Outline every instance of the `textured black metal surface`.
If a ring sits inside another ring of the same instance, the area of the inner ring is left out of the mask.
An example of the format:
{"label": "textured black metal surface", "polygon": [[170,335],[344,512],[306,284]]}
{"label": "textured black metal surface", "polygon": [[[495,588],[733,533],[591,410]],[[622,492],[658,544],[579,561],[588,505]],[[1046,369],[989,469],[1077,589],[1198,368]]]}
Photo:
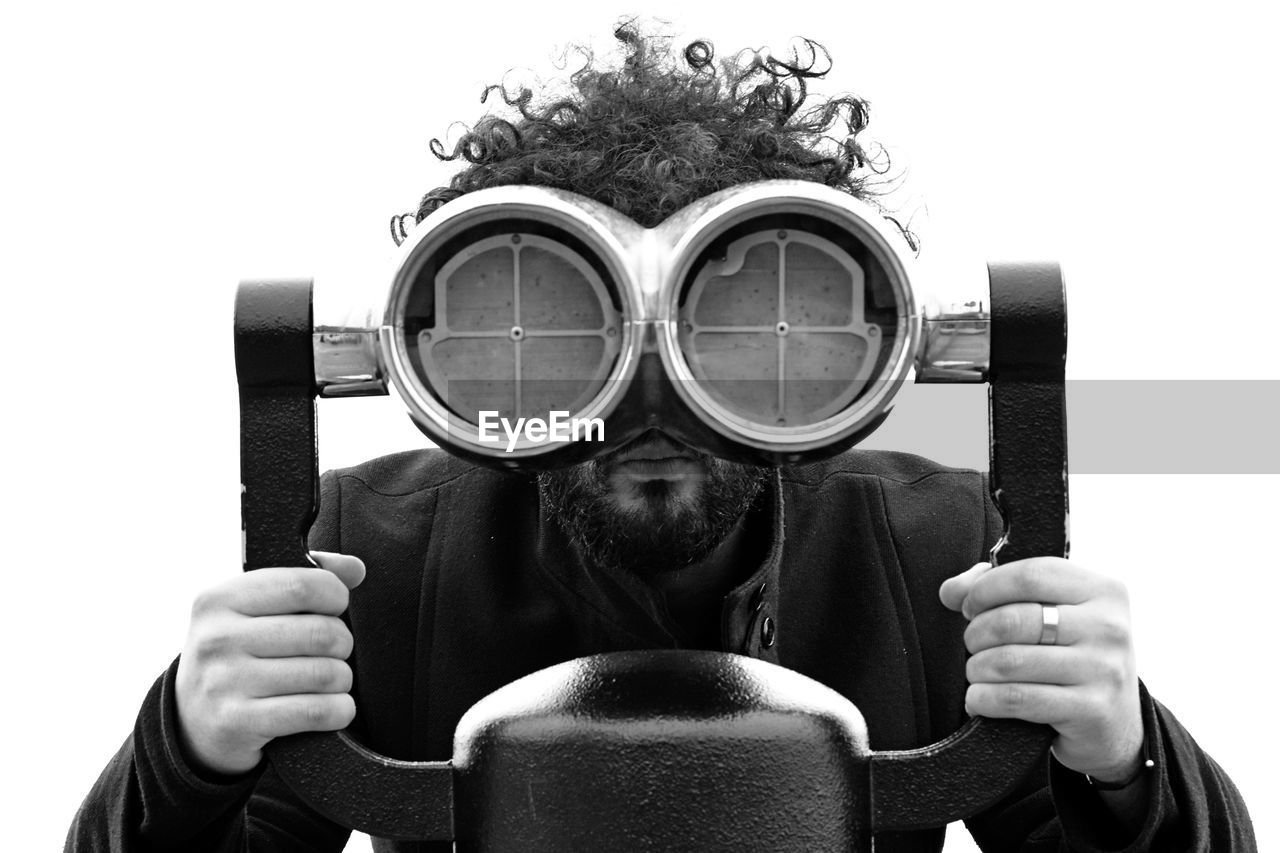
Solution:
{"label": "textured black metal surface", "polygon": [[241,448],[242,522],[244,526],[244,566],[246,570],[272,566],[312,566],[304,543],[316,510],[316,439],[311,338],[311,282],[305,281],[243,282],[237,292],[235,311],[235,350],[241,412]]}
{"label": "textured black metal surface", "polygon": [[407,762],[388,758],[373,752],[343,732],[302,734],[274,740],[267,751],[280,776],[317,812],[339,824],[380,837],[401,840],[452,840],[454,836],[454,772],[449,762]]}
{"label": "textured black metal surface", "polygon": [[1009,562],[1034,556],[1069,555],[1065,390],[1064,385],[1067,344],[1067,319],[1062,274],[1056,263],[990,264],[992,309],[991,374],[989,399],[991,485],[1006,525],[1006,538],[993,555],[993,562]]}
{"label": "textured black metal surface", "polygon": [[933,828],[980,813],[1003,798],[1042,760],[1051,738],[1051,729],[1022,721],[975,718],[946,740],[917,750],[874,753],[871,760],[872,814],[873,832]]}
{"label": "textured black metal surface", "polygon": [[1066,439],[1063,427],[1065,406],[1062,382],[1017,379],[992,384],[989,396],[991,431],[991,479],[995,500],[1005,520],[1005,537],[992,554],[992,563],[1007,563],[1034,556],[1067,556],[1069,552],[1068,521],[1068,498],[1066,486]]}
{"label": "textured black metal surface", "polygon": [[[991,489],[1005,521],[1005,534],[991,560],[1005,562],[1035,556],[1068,555],[1064,377],[1067,336],[1062,276],[1056,264],[993,264],[989,267],[991,286],[992,334],[990,383]],[[876,753],[872,760],[873,822],[876,831],[936,826],[980,812],[1008,793],[1042,759],[1052,739],[1052,729],[1019,721],[976,718],[947,740],[920,750]]]}
{"label": "textured black metal surface", "polygon": [[771,850],[838,851],[870,850],[866,770],[868,746],[864,720],[853,705],[833,690],[795,672],[765,662],[722,653],[665,650],[613,653],[576,660],[534,673],[497,691],[479,702],[459,721],[454,744],[458,805],[458,850],[468,852]]}
{"label": "textured black metal surface", "polygon": [[[235,348],[241,411],[241,469],[245,570],[279,566],[311,566],[305,540],[318,508],[315,397],[312,340],[311,281],[243,282],[237,292],[235,312]],[[318,812],[343,825],[394,839],[452,839],[452,770],[447,763],[403,763],[374,754],[343,733],[295,735],[270,742],[267,752],[282,777]]]}
{"label": "textured black metal surface", "polygon": [[992,312],[991,375],[998,380],[1024,378],[1063,381],[1065,373],[1067,322],[1065,296],[1062,273],[1058,264],[1051,262],[1006,262],[988,264]]}

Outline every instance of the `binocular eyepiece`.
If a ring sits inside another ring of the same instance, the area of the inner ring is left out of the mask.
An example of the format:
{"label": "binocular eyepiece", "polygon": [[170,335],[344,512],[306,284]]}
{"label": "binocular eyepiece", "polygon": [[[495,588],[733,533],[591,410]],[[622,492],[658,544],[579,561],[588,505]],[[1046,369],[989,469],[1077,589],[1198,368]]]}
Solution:
{"label": "binocular eyepiece", "polygon": [[874,208],[832,188],[801,181],[768,181],[741,185],[702,199],[650,229],[600,203],[570,193],[525,185],[477,191],[447,204],[423,221],[402,248],[380,320],[317,326],[314,337],[317,391],[324,397],[385,392],[388,382],[397,388],[419,429],[453,452],[493,466],[543,468],[560,467],[617,447],[654,427],[691,446],[720,456],[761,464],[795,463],[839,452],[865,436],[883,419],[914,364],[918,381],[984,381],[989,360],[987,294],[946,310],[917,308],[914,263],[901,238]]}

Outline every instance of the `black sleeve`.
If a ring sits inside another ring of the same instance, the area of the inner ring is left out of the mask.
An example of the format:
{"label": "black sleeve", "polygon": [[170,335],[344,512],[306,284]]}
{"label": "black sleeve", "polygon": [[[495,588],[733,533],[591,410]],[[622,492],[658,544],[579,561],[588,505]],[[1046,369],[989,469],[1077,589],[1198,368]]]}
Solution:
{"label": "black sleeve", "polygon": [[241,777],[214,778],[193,768],[182,754],[176,733],[175,661],[147,693],[133,731],[97,780],[73,821],[64,850],[77,852],[188,851],[195,853],[253,850],[296,851],[341,851],[350,832],[317,815],[301,804],[265,761],[263,767]]}
{"label": "black sleeve", "polygon": [[[966,825],[982,850],[988,853],[1062,853],[1069,850],[1078,853],[1212,851],[1216,853],[1246,853],[1257,850],[1252,824],[1242,797],[1227,775],[1196,743],[1174,716],[1150,696],[1145,686],[1140,684],[1140,700],[1148,751],[1153,760],[1145,820],[1136,837],[1126,832],[1084,777],[1062,766],[1051,757],[1017,792],[992,809],[966,821]],[[989,496],[988,482],[984,476],[986,540],[988,547],[1000,537],[1004,526]]]}
{"label": "black sleeve", "polygon": [[[241,777],[213,777],[189,765],[178,743],[175,685],[177,659],[147,693],[132,732],[99,777],[74,818],[64,849],[70,853],[109,851],[124,853],[176,851],[199,853],[254,850],[285,851],[342,851],[351,832],[316,814],[298,799],[265,760],[259,768]],[[334,478],[328,475],[322,481],[321,514],[311,534],[312,549],[339,551],[337,528],[339,501]]]}
{"label": "black sleeve", "polygon": [[1153,761],[1145,821],[1136,837],[1130,838],[1083,776],[1067,769],[1051,758],[1020,792],[989,811],[965,822],[981,849],[992,853],[1068,851],[1079,853],[1213,851],[1217,853],[1247,853],[1258,850],[1247,808],[1237,789],[1220,767],[1200,748],[1171,713],[1150,696],[1143,685],[1141,699],[1149,754]]}

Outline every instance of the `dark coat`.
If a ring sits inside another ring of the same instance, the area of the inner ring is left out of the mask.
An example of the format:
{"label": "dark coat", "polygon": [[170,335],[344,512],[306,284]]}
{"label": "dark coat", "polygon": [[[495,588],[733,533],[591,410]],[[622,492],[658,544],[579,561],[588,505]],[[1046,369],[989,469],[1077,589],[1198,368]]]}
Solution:
{"label": "dark coat", "polygon": [[[351,600],[359,732],[372,748],[399,759],[449,759],[457,720],[476,701],[511,680],[552,664],[601,651],[682,646],[660,593],[636,579],[585,567],[540,506],[535,482],[524,476],[481,469],[431,450],[392,456],[326,475],[312,547],[360,556],[369,572]],[[982,560],[1000,530],[981,476],[901,454],[855,451],[816,465],[782,470],[748,521],[758,544],[758,566],[743,566],[743,579],[724,599],[720,630],[722,649],[776,662],[825,683],[853,701],[866,718],[873,749],[906,749],[936,742],[965,722],[964,618],[941,607],[937,592],[942,581]],[[340,850],[348,833],[301,806],[268,767],[237,779],[208,779],[186,764],[177,745],[172,666],[147,696],[134,733],[107,767],[78,815],[67,844],[69,850]],[[1130,850],[1255,850],[1247,810],[1231,782],[1164,708],[1142,691],[1149,750],[1156,761],[1146,826]],[[1048,759],[1009,801],[967,823],[986,851],[1114,850],[1118,827],[1083,779]],[[878,837],[879,852],[941,850],[943,830]],[[448,850],[450,846],[374,841],[378,851]]]}

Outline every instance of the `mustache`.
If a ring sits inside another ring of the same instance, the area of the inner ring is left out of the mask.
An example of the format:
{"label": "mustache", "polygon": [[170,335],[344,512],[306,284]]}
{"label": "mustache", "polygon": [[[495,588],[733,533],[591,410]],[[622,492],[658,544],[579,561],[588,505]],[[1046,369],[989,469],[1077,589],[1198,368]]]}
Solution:
{"label": "mustache", "polygon": [[650,428],[619,447],[609,451],[596,458],[595,462],[599,465],[606,466],[615,464],[620,457],[630,454],[643,454],[650,451],[670,450],[673,455],[685,456],[704,463],[715,459],[712,455],[682,442],[657,428]]}

